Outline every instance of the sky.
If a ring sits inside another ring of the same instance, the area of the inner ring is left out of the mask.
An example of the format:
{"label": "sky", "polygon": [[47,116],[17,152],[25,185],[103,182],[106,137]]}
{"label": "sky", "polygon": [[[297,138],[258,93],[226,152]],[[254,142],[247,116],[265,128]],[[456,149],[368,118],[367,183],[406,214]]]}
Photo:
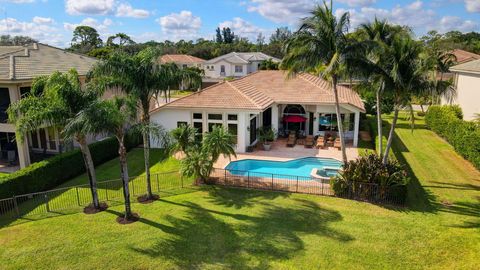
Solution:
{"label": "sky", "polygon": [[[195,40],[199,38],[213,39],[216,27],[230,27],[236,34],[254,41],[260,32],[268,38],[277,27],[286,26],[293,30],[297,28],[300,19],[306,16],[313,7],[321,2],[313,0],[160,0],[142,1],[138,0],[0,0],[0,34],[21,35],[31,36],[41,42],[60,47],[69,47],[74,28],[79,25],[87,25],[96,28],[105,41],[108,36],[121,32],[128,34],[136,42],[172,40]],[[480,31],[480,0],[333,0],[333,6],[336,14],[350,12],[351,30],[362,23],[372,20],[375,16],[386,19],[392,23],[411,26],[418,37],[433,29],[442,33],[452,30],[457,30],[463,32]]]}

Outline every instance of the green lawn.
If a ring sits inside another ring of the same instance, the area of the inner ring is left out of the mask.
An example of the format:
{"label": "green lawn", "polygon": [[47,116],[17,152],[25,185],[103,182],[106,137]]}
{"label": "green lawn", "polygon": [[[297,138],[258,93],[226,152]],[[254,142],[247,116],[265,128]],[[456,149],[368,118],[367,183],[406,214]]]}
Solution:
{"label": "green lawn", "polygon": [[[140,222],[128,225],[119,225],[114,220],[122,211],[121,205],[111,207],[108,211],[94,215],[75,213],[0,228],[0,260],[4,269],[192,269],[323,269],[477,269],[480,262],[480,173],[456,154],[451,147],[433,133],[424,129],[422,119],[417,121],[418,126],[413,133],[403,118],[397,132],[400,138],[395,140],[395,155],[400,161],[405,162],[413,177],[408,206],[404,208],[390,208],[331,197],[210,187],[195,189],[183,189],[183,194],[164,197],[159,201],[147,205],[135,203],[132,208],[142,216]],[[178,162],[168,159],[155,165],[170,164],[171,168],[178,168]],[[115,173],[114,162],[99,169]],[[79,178],[71,183],[85,182]],[[105,171],[105,177],[112,177]],[[138,164],[142,163],[139,155]]]}

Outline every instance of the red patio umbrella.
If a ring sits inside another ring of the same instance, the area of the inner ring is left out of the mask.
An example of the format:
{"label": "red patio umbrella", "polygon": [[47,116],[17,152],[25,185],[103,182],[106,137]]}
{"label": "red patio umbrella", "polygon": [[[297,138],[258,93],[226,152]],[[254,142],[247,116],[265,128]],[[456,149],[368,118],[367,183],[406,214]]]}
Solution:
{"label": "red patio umbrella", "polygon": [[287,115],[289,116],[284,116],[283,120],[288,123],[301,123],[306,121],[306,118],[302,116],[296,115]]}

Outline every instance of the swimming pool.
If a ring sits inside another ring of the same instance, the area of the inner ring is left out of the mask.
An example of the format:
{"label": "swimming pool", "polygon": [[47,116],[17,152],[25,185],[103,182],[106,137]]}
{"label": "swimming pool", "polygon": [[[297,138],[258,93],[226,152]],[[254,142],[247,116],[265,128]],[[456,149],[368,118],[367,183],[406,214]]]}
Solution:
{"label": "swimming pool", "polygon": [[[304,177],[304,180],[309,180],[313,169],[336,168],[340,169],[342,164],[340,161],[334,159],[326,158],[307,157],[288,161],[282,161],[260,160],[248,159],[230,162],[225,168],[227,170],[232,174],[237,175],[247,175],[248,173],[262,178],[262,174],[274,174],[276,178],[282,178],[291,179],[291,176],[295,176]],[[334,170],[326,170],[328,176],[335,176],[338,172]]]}

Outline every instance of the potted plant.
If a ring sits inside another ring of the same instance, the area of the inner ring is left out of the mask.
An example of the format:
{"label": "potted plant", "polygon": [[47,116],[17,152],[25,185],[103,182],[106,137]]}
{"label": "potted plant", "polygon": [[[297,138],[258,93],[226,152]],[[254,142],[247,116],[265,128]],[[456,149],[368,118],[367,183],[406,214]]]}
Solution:
{"label": "potted plant", "polygon": [[261,127],[257,129],[257,131],[259,140],[262,142],[264,150],[267,151],[269,151],[271,147],[271,143],[275,138],[275,131],[270,127]]}

